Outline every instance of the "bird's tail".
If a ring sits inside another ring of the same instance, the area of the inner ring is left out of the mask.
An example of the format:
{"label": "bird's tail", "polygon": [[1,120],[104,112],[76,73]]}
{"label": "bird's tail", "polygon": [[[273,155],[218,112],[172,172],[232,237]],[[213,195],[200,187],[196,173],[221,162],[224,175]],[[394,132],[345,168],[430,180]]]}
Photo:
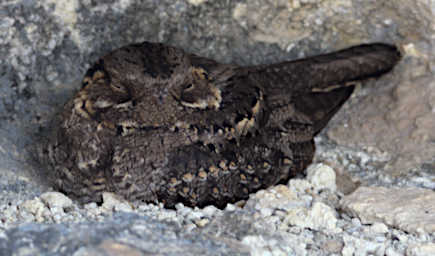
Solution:
{"label": "bird's tail", "polygon": [[301,91],[324,90],[332,86],[379,76],[391,70],[400,59],[401,55],[399,50],[395,46],[386,44],[376,43],[356,46],[335,52],[299,60],[289,61],[279,63],[267,66],[259,67],[259,72],[264,80],[271,81],[265,85],[272,91],[284,89],[290,87],[292,91]]}
{"label": "bird's tail", "polygon": [[400,53],[395,46],[377,43],[357,46],[331,53],[304,59],[284,62],[267,66],[257,67],[257,71],[252,73],[256,81],[259,81],[264,88],[267,96],[267,104],[273,109],[290,104],[294,106],[295,115],[300,115],[309,118],[312,126],[314,135],[321,131],[333,116],[350,96],[354,88],[353,82],[373,77],[377,77],[391,70],[401,57]]}

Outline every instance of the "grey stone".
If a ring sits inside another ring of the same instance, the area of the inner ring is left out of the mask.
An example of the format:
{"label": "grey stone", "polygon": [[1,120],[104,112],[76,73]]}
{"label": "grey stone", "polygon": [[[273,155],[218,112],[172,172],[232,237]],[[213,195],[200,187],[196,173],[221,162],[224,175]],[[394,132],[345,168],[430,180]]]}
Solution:
{"label": "grey stone", "polygon": [[306,204],[306,203],[302,201],[298,198],[297,194],[292,191],[286,186],[282,185],[279,185],[266,190],[261,190],[256,193],[251,195],[245,206],[245,209],[250,210],[260,210],[266,208],[276,209],[275,208],[286,210],[294,208],[300,207]]}
{"label": "grey stone", "polygon": [[49,208],[57,208],[66,209],[71,207],[72,205],[72,200],[63,194],[58,192],[46,192],[40,196],[41,201],[45,203]]}
{"label": "grey stone", "polygon": [[419,188],[396,188],[374,187],[359,187],[355,192],[343,198],[341,202],[343,210],[361,219],[362,223],[367,224],[378,222],[382,222],[405,231],[417,234],[422,233],[435,233],[435,206],[433,202],[435,202],[435,192],[431,190]]}
{"label": "grey stone", "polygon": [[89,203],[85,205],[84,204],[84,208],[89,210],[93,209],[96,209],[98,207],[96,203],[94,202],[90,202],[92,203]]}
{"label": "grey stone", "polygon": [[385,252],[385,255],[388,256],[401,256],[404,255],[400,253],[393,249],[392,247],[388,247]]}
{"label": "grey stone", "polygon": [[235,211],[237,209],[236,205],[232,204],[230,204],[230,203],[226,205],[225,210],[226,211]]}
{"label": "grey stone", "polygon": [[198,219],[200,220],[196,220],[195,223],[198,227],[203,227],[209,223],[210,221],[207,219]]}
{"label": "grey stone", "polygon": [[338,253],[342,251],[344,244],[340,241],[334,240],[330,240],[326,242],[323,245],[326,251],[330,253]]}
{"label": "grey stone", "polygon": [[336,175],[334,170],[330,167],[324,164],[313,164],[315,165],[310,165],[307,169],[307,178],[316,190],[329,189],[332,191],[336,191]]}
{"label": "grey stone", "polygon": [[[289,225],[294,225],[303,228],[309,228],[314,230],[337,233],[341,230],[336,226],[337,220],[337,214],[334,209],[321,202],[312,202],[312,196],[307,194],[314,191],[312,184],[305,180],[293,180],[289,183],[289,187],[283,185],[279,185],[266,190],[260,191],[250,197],[245,206],[245,209],[259,212],[261,218],[266,218],[270,216],[277,210],[283,211],[283,220],[280,228],[285,228]],[[322,174],[311,174],[311,177],[317,177],[312,179],[318,182],[318,188],[323,188],[328,187],[323,185],[328,182],[319,181],[324,177]],[[313,168],[313,172],[320,172],[325,170],[321,168]],[[335,173],[331,168],[325,171]],[[331,183],[335,186],[335,179],[332,179]],[[327,174],[328,180],[330,176],[336,176]]]}
{"label": "grey stone", "polygon": [[332,209],[328,206],[320,202],[315,202],[311,208],[299,208],[293,209],[288,211],[283,223],[290,225],[295,225],[304,228],[308,228],[319,231],[337,233],[342,230],[336,227],[337,219],[337,213]]}
{"label": "grey stone", "polygon": [[187,0],[188,2],[189,3],[193,5],[197,6],[201,4],[202,4],[208,0]]}
{"label": "grey stone", "polygon": [[[274,188],[275,192],[261,192],[246,202],[245,208],[230,206],[231,212],[210,207],[191,210],[205,216],[193,223],[177,211],[163,209],[158,205],[137,204],[129,214],[110,211],[97,205],[80,206],[73,202],[68,211],[55,206],[49,209],[37,202],[39,196],[49,190],[50,170],[35,163],[32,147],[47,131],[43,129],[78,87],[85,71],[99,56],[123,45],[144,40],[167,43],[222,62],[246,65],[269,63],[322,53],[361,43],[380,41],[395,44],[403,48],[404,58],[391,74],[380,79],[366,82],[328,125],[328,130],[316,137],[316,162],[322,162],[336,171],[337,192],[330,193],[334,198],[355,190],[357,183],[390,186],[418,186],[434,190],[434,85],[435,64],[434,53],[433,3],[425,0],[408,1],[324,0],[180,1],[172,0],[150,1],[128,0],[98,1],[53,1],[17,0],[0,3],[0,183],[0,255],[109,255],[116,252],[129,253],[179,255],[253,255],[257,254],[326,255],[330,253],[367,253],[366,246],[373,255],[384,250],[386,255],[418,255],[431,250],[434,235],[424,229],[407,226],[403,230],[415,230],[418,236],[391,228],[384,234],[385,227],[365,228],[347,217],[345,212],[335,217],[341,232],[335,234],[284,224],[289,209],[304,209],[308,215],[314,203],[326,204],[332,214],[336,205],[325,201],[310,181],[301,179],[290,181],[288,186]],[[421,208],[409,203],[407,211],[423,215]],[[389,224],[385,216],[373,222]],[[332,239],[334,243],[325,249],[323,245]],[[411,203],[406,194],[402,194],[404,201]],[[375,202],[370,202],[369,207],[376,206]],[[28,200],[34,201],[22,206]],[[372,240],[369,236],[376,233]]]}
{"label": "grey stone", "polygon": [[31,213],[36,216],[40,216],[45,208],[45,206],[41,201],[39,198],[34,198],[36,199],[26,201],[20,205],[21,208]]}
{"label": "grey stone", "polygon": [[[26,252],[32,255],[51,254],[74,255],[88,255],[97,252],[103,255],[116,255],[115,252],[140,253],[146,252],[152,254],[169,254],[174,255],[178,254],[193,255],[205,254],[210,255],[234,254],[241,251],[228,247],[225,241],[212,240],[197,233],[189,236],[179,237],[184,231],[173,224],[166,224],[135,215],[125,213],[117,214],[112,218],[107,219],[104,223],[90,223],[47,225],[41,224],[27,224],[15,229],[6,231],[6,235],[9,239],[6,244],[4,239],[0,237],[0,248],[2,253],[7,253],[10,247],[18,254]],[[31,241],[45,241],[40,243]]]}
{"label": "grey stone", "polygon": [[170,210],[166,210],[159,212],[157,218],[160,220],[166,220],[171,221],[176,220],[177,214],[177,212]]}
{"label": "grey stone", "polygon": [[103,240],[98,246],[98,249],[105,253],[102,254],[111,255],[116,255],[135,256],[139,256],[143,255],[141,251],[137,249],[132,246],[126,245],[122,243],[117,242],[113,240]]}
{"label": "grey stone", "polygon": [[200,211],[193,211],[186,216],[187,218],[185,219],[192,220],[196,220],[200,219],[204,217],[204,214]]}
{"label": "grey stone", "polygon": [[193,210],[193,209],[189,207],[185,207],[182,203],[177,203],[179,204],[176,204],[177,215],[178,214],[182,216],[186,216],[192,212]]}
{"label": "grey stone", "polygon": [[207,206],[202,209],[202,212],[205,216],[210,217],[214,216],[214,215],[220,210],[215,207],[216,206],[210,205],[211,206]]}
{"label": "grey stone", "polygon": [[389,231],[387,226],[383,223],[374,223],[370,226],[369,230],[370,232],[375,234],[378,233],[388,233],[388,231]]}
{"label": "grey stone", "polygon": [[408,247],[406,254],[408,256],[430,256],[435,255],[435,243],[425,243],[421,244],[414,244]]}
{"label": "grey stone", "polygon": [[103,201],[102,208],[106,209],[110,211],[119,211],[130,212],[133,210],[132,207],[127,201],[113,193],[105,192],[103,194]]}
{"label": "grey stone", "polygon": [[247,236],[242,239],[242,244],[249,246],[250,250],[250,255],[260,256],[263,255],[271,255],[269,256],[276,255],[308,255],[304,243],[297,244],[293,242],[294,243],[282,243],[278,240],[275,239],[267,240],[260,236]]}
{"label": "grey stone", "polygon": [[361,184],[361,182],[359,181],[354,181],[350,174],[345,170],[341,169],[341,170],[337,168],[338,169],[334,169],[336,172],[336,187],[337,191],[341,192],[342,194],[347,195],[351,193],[357,189]]}
{"label": "grey stone", "polygon": [[343,238],[344,242],[344,247],[341,252],[343,256],[364,255],[370,255],[383,256],[385,253],[386,247],[384,243],[382,242],[375,242],[350,236],[345,234]]}

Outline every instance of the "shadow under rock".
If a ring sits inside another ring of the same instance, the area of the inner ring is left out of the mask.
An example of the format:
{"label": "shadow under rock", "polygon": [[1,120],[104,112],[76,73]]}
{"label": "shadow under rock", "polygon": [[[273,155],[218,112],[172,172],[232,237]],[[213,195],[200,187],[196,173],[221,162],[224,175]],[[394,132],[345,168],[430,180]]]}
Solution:
{"label": "shadow under rock", "polygon": [[[66,101],[74,91],[70,88],[56,91],[51,89],[46,89],[36,92],[29,89],[20,92],[13,76],[9,73],[1,77],[0,97],[1,101],[0,106],[0,189],[3,193],[0,197],[0,201],[9,201],[20,198],[25,199],[32,198],[50,189],[50,170],[40,161],[38,152],[41,148],[41,145],[50,137],[50,123]],[[48,88],[40,86],[39,88]]]}

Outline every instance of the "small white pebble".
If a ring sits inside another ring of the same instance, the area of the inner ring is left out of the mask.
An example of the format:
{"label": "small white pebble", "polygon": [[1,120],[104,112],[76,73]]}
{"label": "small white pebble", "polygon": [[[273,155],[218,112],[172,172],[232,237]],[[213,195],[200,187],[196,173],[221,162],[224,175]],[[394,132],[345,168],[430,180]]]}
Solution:
{"label": "small white pebble", "polygon": [[388,228],[384,223],[380,223],[379,222],[372,224],[370,227],[369,231],[372,233],[382,233],[380,234],[388,233]]}
{"label": "small white pebble", "polygon": [[60,215],[64,214],[64,212],[62,208],[58,207],[52,207],[51,209],[50,207],[50,212],[54,215]]}
{"label": "small white pebble", "polygon": [[50,208],[58,207],[64,209],[64,210],[70,207],[72,207],[73,203],[72,200],[63,194],[58,192],[46,192],[41,195],[40,198],[46,205]]}
{"label": "small white pebble", "polygon": [[207,1],[205,0],[188,0],[188,3],[193,4],[191,5],[197,6],[204,3],[205,2]]}
{"label": "small white pebble", "polygon": [[186,225],[185,224],[184,228],[187,232],[191,232],[193,230],[197,228],[197,226],[195,224],[191,223]]}
{"label": "small white pebble", "polygon": [[357,227],[360,227],[361,225],[361,223],[359,219],[357,218],[352,218],[352,220],[351,220],[353,225]]}
{"label": "small white pebble", "polygon": [[260,212],[263,217],[268,217],[272,215],[273,211],[272,209],[268,208],[263,208],[259,210],[261,211]]}
{"label": "small white pebble", "polygon": [[234,211],[238,208],[233,204],[232,204],[228,203],[225,208],[225,211]]}
{"label": "small white pebble", "polygon": [[185,207],[181,208],[178,208],[176,212],[178,213],[176,214],[183,216],[187,216],[193,212],[193,210],[189,207]]}
{"label": "small white pebble", "polygon": [[172,210],[166,210],[164,211],[163,211],[159,213],[158,212],[157,218],[160,220],[168,220],[173,221],[171,220],[176,220],[177,214],[178,213]]}
{"label": "small white pebble", "polygon": [[200,211],[193,211],[187,215],[187,219],[191,220],[200,219],[204,217],[204,214]]}
{"label": "small white pebble", "polygon": [[103,192],[102,196],[103,198],[103,203],[101,207],[103,209],[105,209],[109,211],[120,211],[129,212],[133,211],[132,206],[125,200],[117,195],[113,193],[107,192]]}
{"label": "small white pebble", "polygon": [[217,210],[218,211],[220,210],[215,207],[216,206],[210,205],[211,206],[206,206],[206,207],[202,209],[203,214],[208,217],[210,217],[216,214]]}
{"label": "small white pebble", "polygon": [[404,254],[398,253],[398,252],[393,249],[395,248],[389,247],[388,247],[385,252],[385,255],[388,256],[401,256]]}
{"label": "small white pebble", "polygon": [[45,207],[45,205],[38,199],[40,198],[34,198],[36,199],[26,201],[19,206],[22,210],[23,209],[36,216],[37,215],[39,214],[39,216]]}
{"label": "small white pebble", "polygon": [[314,164],[309,166],[307,170],[307,178],[313,186],[315,190],[328,189],[332,191],[336,191],[336,175],[334,170],[330,167],[324,164],[319,163],[321,164]]}
{"label": "small white pebble", "polygon": [[177,211],[185,208],[185,207],[183,203],[177,203],[175,206],[175,208]]}
{"label": "small white pebble", "polygon": [[207,219],[200,219],[196,221],[195,222],[198,227],[203,227],[209,223],[210,221]]}
{"label": "small white pebble", "polygon": [[98,207],[96,203],[94,202],[90,202],[92,203],[85,204],[84,207],[86,210],[96,209]]}

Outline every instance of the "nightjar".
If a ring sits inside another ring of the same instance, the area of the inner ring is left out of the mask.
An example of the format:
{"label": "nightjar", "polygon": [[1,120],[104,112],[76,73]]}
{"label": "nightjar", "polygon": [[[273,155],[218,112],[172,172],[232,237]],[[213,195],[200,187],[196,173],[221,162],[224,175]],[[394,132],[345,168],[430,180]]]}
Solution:
{"label": "nightjar", "polygon": [[53,132],[42,152],[43,161],[48,165],[55,188],[82,202],[101,201],[103,191],[115,192],[129,200],[141,200],[147,202],[161,202],[169,209],[179,202],[192,206],[214,205],[221,208],[230,202],[247,199],[249,194],[276,184],[283,183],[303,172],[312,159],[315,149],[313,137],[321,131],[352,93],[354,88],[352,82],[382,75],[392,69],[400,58],[400,53],[395,46],[377,43],[357,46],[329,54],[269,65],[245,67],[229,64],[221,64],[210,59],[187,53],[180,49],[158,43],[144,42],[123,47],[103,56],[86,73],[81,89],[74,98],[68,101],[54,123]]}

